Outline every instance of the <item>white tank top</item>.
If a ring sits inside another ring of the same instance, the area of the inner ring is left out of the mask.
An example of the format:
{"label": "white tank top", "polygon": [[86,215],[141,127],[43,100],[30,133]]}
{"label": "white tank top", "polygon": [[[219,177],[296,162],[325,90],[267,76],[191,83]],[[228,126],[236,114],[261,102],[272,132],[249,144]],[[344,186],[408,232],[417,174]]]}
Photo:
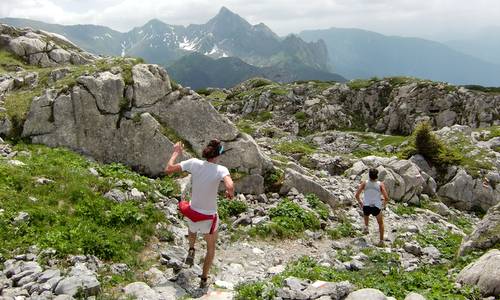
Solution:
{"label": "white tank top", "polygon": [[381,192],[380,181],[375,181],[367,180],[365,185],[364,194],[364,206],[374,206],[380,209],[382,208]]}

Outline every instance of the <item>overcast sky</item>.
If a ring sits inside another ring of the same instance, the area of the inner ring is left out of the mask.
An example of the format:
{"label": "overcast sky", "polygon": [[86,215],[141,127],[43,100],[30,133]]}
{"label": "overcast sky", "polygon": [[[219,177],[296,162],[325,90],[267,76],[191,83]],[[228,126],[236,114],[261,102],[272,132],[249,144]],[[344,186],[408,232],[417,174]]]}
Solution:
{"label": "overcast sky", "polygon": [[140,26],[152,18],[157,18],[169,24],[184,25],[195,23],[204,23],[216,14],[223,5],[253,24],[263,22],[280,35],[299,32],[306,29],[322,29],[332,27],[347,27],[367,29],[386,34],[442,39],[444,35],[453,38],[490,26],[500,26],[500,0],[314,0],[181,0],[8,0],[0,0],[0,17],[16,17],[29,18],[57,24],[95,24],[104,25],[120,31],[127,31],[136,26]]}

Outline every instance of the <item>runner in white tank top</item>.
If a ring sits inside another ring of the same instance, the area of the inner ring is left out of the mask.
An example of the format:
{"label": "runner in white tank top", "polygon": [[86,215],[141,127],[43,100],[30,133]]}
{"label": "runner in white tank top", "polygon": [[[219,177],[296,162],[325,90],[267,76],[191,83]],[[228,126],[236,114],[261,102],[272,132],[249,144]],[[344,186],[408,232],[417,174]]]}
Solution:
{"label": "runner in white tank top", "polygon": [[[378,178],[378,170],[374,169],[369,169],[369,179],[361,183],[355,195],[360,207],[363,211],[365,228],[363,233],[368,234],[369,216],[372,215],[376,217],[379,227],[379,234],[380,240],[379,245],[383,247],[384,241],[384,227],[383,216],[381,211],[386,205],[389,200],[389,196],[383,183],[377,180]],[[360,196],[362,192],[364,192],[363,201],[360,200]],[[384,202],[382,204],[382,197],[384,198]]]}

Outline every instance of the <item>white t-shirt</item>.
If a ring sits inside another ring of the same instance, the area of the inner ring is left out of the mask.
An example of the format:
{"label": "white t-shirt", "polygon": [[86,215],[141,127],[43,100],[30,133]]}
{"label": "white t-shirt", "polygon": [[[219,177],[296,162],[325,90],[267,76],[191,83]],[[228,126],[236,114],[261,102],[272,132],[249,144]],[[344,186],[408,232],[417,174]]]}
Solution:
{"label": "white t-shirt", "polygon": [[197,212],[210,215],[217,213],[217,194],[220,181],[230,173],[226,167],[198,159],[194,158],[187,160],[180,163],[182,171],[186,171],[192,174],[192,191],[191,208]]}

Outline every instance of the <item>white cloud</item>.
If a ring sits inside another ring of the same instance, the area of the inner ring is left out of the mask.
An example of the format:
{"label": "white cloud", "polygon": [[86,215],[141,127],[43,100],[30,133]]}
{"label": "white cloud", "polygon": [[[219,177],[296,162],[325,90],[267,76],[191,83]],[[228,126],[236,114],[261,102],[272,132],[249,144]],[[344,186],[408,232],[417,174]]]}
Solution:
{"label": "white cloud", "polygon": [[22,0],[12,1],[4,0],[0,4],[0,17],[20,17],[36,19],[48,22],[67,24],[87,23],[103,25],[125,32],[136,26],[140,26],[152,18],[157,18],[169,24],[186,25],[192,23],[204,23],[218,12],[221,6],[226,6],[252,23],[264,23],[279,34],[283,35],[307,29],[316,29],[334,27],[352,27],[368,29],[388,34],[409,35],[430,37],[445,34],[457,35],[483,27],[497,25],[500,18],[500,0],[476,0],[472,3],[468,0],[314,0],[307,1],[301,0],[255,0],[250,2],[246,0],[170,0],[166,1],[148,0],[90,0],[86,1],[68,0]]}

